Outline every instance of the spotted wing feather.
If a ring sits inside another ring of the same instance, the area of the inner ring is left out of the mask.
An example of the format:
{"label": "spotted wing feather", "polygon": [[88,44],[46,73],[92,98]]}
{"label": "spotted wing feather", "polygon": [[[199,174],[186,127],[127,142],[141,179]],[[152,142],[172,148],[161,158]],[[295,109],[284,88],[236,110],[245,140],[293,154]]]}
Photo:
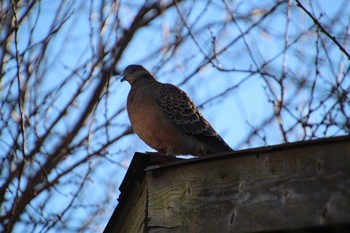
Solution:
{"label": "spotted wing feather", "polygon": [[181,130],[187,134],[191,134],[195,136],[202,141],[211,145],[215,147],[220,150],[225,151],[232,150],[224,141],[204,118],[201,114],[198,109],[187,95],[187,94],[180,89],[173,85],[164,83],[160,91],[160,97],[158,103],[164,111],[169,119]]}

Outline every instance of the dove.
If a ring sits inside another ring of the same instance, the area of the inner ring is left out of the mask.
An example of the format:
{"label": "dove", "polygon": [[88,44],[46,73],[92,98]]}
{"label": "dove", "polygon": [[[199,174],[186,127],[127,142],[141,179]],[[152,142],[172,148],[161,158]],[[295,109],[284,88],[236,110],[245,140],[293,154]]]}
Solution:
{"label": "dove", "polygon": [[168,156],[187,155],[202,156],[229,151],[233,150],[214,129],[210,124],[202,115],[194,103],[184,91],[172,84],[158,82],[150,72],[141,65],[128,65],[123,72],[121,81],[127,81],[131,86],[127,99],[127,111],[131,125],[134,131],[146,144],[160,153]]}

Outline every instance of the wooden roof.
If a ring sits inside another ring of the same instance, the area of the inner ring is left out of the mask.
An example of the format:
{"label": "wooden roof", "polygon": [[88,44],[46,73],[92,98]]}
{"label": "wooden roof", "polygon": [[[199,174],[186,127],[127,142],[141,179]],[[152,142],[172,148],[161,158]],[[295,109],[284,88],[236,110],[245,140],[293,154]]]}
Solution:
{"label": "wooden roof", "polygon": [[254,232],[283,230],[296,231],[303,229],[318,232],[320,226],[324,230],[350,230],[350,136],[330,138],[285,144],[231,152],[187,160],[137,153],[136,152],[120,188],[119,203],[105,229],[104,233],[127,232]]}

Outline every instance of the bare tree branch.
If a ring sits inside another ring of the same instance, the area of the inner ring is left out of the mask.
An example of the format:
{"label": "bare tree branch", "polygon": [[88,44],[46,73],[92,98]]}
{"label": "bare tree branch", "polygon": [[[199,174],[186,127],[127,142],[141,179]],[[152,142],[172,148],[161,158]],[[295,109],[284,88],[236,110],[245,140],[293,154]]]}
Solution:
{"label": "bare tree branch", "polygon": [[[139,63],[151,70],[160,81],[178,84],[185,89],[201,109],[205,116],[235,149],[347,134],[350,130],[349,63],[345,62],[349,57],[347,53],[338,51],[347,48],[349,38],[348,1],[343,1],[335,14],[328,12],[323,2],[311,2],[300,5],[293,5],[291,0],[272,0],[254,3],[245,1],[124,1],[105,0],[101,1],[64,0],[60,1],[21,1],[3,0],[0,9],[0,174],[0,232],[101,232],[117,201],[117,190],[134,151],[149,150],[133,133],[125,109],[128,86],[120,83],[114,76],[131,63]],[[305,21],[293,13],[299,6],[313,21],[312,25],[307,25]],[[322,13],[322,25],[313,15]],[[335,24],[330,33],[323,32]]]}
{"label": "bare tree branch", "polygon": [[301,8],[313,21],[321,30],[324,34],[334,42],[337,46],[347,57],[350,61],[350,55],[347,51],[339,42],[336,38],[329,33],[315,17],[301,4],[299,0],[296,0],[297,4],[297,6]]}

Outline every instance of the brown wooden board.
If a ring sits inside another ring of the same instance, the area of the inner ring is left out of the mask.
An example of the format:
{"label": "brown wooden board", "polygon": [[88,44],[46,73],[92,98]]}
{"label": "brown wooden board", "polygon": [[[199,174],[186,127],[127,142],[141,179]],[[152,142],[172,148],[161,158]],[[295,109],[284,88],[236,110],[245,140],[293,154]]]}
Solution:
{"label": "brown wooden board", "polygon": [[321,144],[305,147],[259,154],[245,157],[229,158],[207,162],[195,163],[152,170],[147,172],[148,190],[148,226],[149,232],[251,232],[277,230],[283,230],[331,224],[350,224],[350,145],[348,141],[330,144]]}
{"label": "brown wooden board", "polygon": [[104,232],[109,233],[123,232],[138,233],[142,232],[147,233],[187,232],[191,233],[224,232],[350,232],[350,136],[345,136],[306,142],[300,142],[252,149],[188,160],[167,161],[168,159],[152,159],[152,155],[136,153],[121,187],[119,203],[110,220]]}

